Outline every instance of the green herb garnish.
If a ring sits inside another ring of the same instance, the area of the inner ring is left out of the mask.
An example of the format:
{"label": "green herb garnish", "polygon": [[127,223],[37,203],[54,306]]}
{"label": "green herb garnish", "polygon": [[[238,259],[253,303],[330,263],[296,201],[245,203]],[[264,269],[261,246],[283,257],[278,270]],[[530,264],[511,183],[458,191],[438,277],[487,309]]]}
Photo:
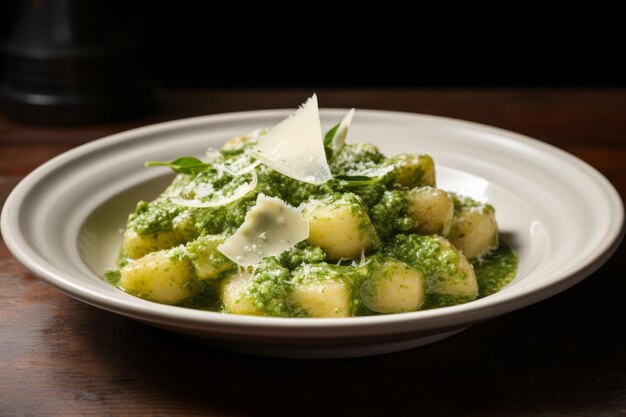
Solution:
{"label": "green herb garnish", "polygon": [[170,162],[158,161],[149,161],[145,163],[145,167],[164,166],[171,168],[174,172],[183,174],[194,175],[201,171],[205,170],[212,167],[212,164],[205,163],[198,159],[194,157],[185,156],[187,157],[182,157]]}

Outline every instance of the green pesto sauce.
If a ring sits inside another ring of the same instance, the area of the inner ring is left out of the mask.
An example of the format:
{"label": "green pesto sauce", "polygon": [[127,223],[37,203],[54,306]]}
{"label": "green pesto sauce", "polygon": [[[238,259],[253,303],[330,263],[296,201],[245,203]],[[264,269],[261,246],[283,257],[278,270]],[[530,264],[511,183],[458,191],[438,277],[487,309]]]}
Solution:
{"label": "green pesto sauce", "polygon": [[482,212],[493,212],[494,208],[489,204],[485,204],[466,196],[462,196],[455,193],[449,192],[449,194],[453,200],[455,213],[458,213],[464,210],[478,209]]}
{"label": "green pesto sauce", "polygon": [[261,164],[258,169],[258,182],[257,191],[269,196],[277,197],[296,207],[313,197],[322,197],[334,191],[327,184],[319,185],[315,185],[301,182],[281,174]]}
{"label": "green pesto sauce", "polygon": [[[452,264],[455,260],[449,258],[456,255],[451,251],[445,251],[442,247],[440,241],[433,237],[424,235],[411,234],[409,235],[397,235],[386,248],[389,255],[406,263],[421,272],[426,278],[434,276],[443,267],[448,273],[452,274],[457,273]],[[441,262],[442,256],[445,262]],[[453,254],[448,256],[448,252]]]}
{"label": "green pesto sauce", "polygon": [[294,313],[287,303],[288,297],[293,289],[289,283],[290,277],[290,271],[279,264],[276,259],[266,258],[257,265],[254,272],[253,280],[246,290],[247,295],[251,298],[258,309],[272,316],[292,316]]}
{"label": "green pesto sauce", "polygon": [[368,299],[372,299],[374,290],[372,285],[368,285],[369,278],[383,267],[384,263],[388,258],[380,252],[379,253],[366,257],[363,265],[356,265],[349,268],[357,273],[351,277],[352,291],[352,310],[351,312],[353,316],[364,316],[377,315],[378,313],[369,309],[364,301]]}
{"label": "green pesto sauce", "polygon": [[380,201],[371,208],[370,213],[370,217],[379,235],[384,239],[391,237],[398,233],[405,233],[416,226],[416,222],[408,213],[409,202],[407,193],[399,190],[393,190],[391,191],[385,191]]}
{"label": "green pesto sauce", "polygon": [[446,294],[427,293],[425,302],[421,309],[424,310],[444,307],[467,303],[473,301],[475,298],[464,296],[458,296]]}
{"label": "green pesto sauce", "polygon": [[104,276],[107,281],[111,284],[117,287],[119,287],[119,283],[121,278],[121,275],[119,270],[107,269],[104,272]]}
{"label": "green pesto sauce", "polygon": [[275,257],[277,261],[281,266],[290,270],[290,272],[302,264],[313,264],[326,261],[327,255],[320,247],[310,245],[305,241],[299,243],[293,248],[283,252]]}
{"label": "green pesto sauce", "polygon": [[172,230],[174,219],[185,210],[181,207],[172,203],[169,198],[161,198],[149,203],[142,200],[138,203],[134,213],[130,215],[128,225],[133,228],[136,232],[142,235],[156,234],[161,231],[167,231]]}
{"label": "green pesto sauce", "polygon": [[191,280],[188,284],[192,290],[192,296],[174,305],[183,307],[206,310],[209,311],[221,311],[222,306],[219,295],[220,280]]}
{"label": "green pesto sauce", "polygon": [[510,246],[505,242],[500,239],[499,246],[483,257],[472,262],[475,272],[479,287],[479,298],[493,294],[499,291],[506,285],[512,281],[516,274],[518,265],[518,257]]}
{"label": "green pesto sauce", "polygon": [[345,145],[340,153],[334,156],[329,165],[332,173],[336,175],[353,174],[367,168],[372,168],[382,163],[387,159],[378,149],[375,145],[364,143],[351,143]]}
{"label": "green pesto sauce", "polygon": [[154,234],[160,231],[167,231],[172,230],[174,219],[186,209],[171,202],[171,197],[179,195],[182,189],[190,183],[192,179],[191,175],[181,175],[176,176],[172,183],[166,189],[163,194],[155,200],[151,202],[140,201],[137,205],[135,211],[129,215],[128,227],[133,229],[138,233],[142,235]]}
{"label": "green pesto sauce", "polygon": [[414,187],[427,185],[434,186],[435,181],[434,172],[434,163],[431,157],[427,155],[401,154],[389,159],[397,166],[396,179],[396,185],[405,189],[409,189]]}

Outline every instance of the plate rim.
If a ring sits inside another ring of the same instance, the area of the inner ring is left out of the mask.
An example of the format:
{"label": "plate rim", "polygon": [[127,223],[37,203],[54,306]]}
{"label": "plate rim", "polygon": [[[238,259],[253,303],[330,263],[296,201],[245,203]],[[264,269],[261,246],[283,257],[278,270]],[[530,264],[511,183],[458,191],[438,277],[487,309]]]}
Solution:
{"label": "plate rim", "polygon": [[[454,321],[454,327],[460,327],[515,310],[550,297],[574,285],[591,274],[609,259],[618,248],[624,236],[624,207],[620,195],[610,181],[590,164],[555,146],[521,134],[497,127],[460,119],[417,113],[381,110],[357,109],[366,117],[408,117],[454,125],[496,135],[505,140],[519,143],[568,161],[598,184],[611,208],[616,210],[613,220],[617,226],[610,228],[610,239],[605,239],[590,252],[590,259],[552,282],[544,283],[495,299],[483,298],[469,303],[436,309],[398,314],[343,318],[286,318],[231,315],[153,303],[146,304],[127,301],[102,294],[81,287],[59,275],[55,267],[39,256],[20,232],[18,222],[19,207],[31,188],[51,172],[80,157],[148,134],[170,129],[174,130],[199,124],[224,122],[255,118],[282,117],[292,113],[292,109],[270,109],[214,114],[166,121],[119,132],[75,147],[45,162],[23,178],[11,192],[4,203],[0,220],[0,227],[5,244],[13,256],[37,277],[71,297],[100,308],[134,318],[165,324],[175,323],[179,326],[192,329],[218,328],[227,333],[240,333],[244,329],[266,335],[268,329],[297,329],[306,332],[322,329],[344,331],[349,328],[364,334],[371,334],[367,329],[378,328],[377,334],[400,333],[399,328],[415,329],[417,323],[431,323],[418,328],[422,330],[442,328],[441,322]],[[342,116],[349,109],[333,108],[322,108],[320,115]],[[386,327],[394,323],[395,330]],[[302,336],[294,332],[295,337]]]}

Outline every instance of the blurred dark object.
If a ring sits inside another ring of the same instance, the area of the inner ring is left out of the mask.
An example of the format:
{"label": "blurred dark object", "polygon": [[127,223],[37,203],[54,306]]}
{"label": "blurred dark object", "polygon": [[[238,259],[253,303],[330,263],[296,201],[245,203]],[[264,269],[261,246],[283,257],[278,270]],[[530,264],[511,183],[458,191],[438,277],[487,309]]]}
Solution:
{"label": "blurred dark object", "polygon": [[138,43],[133,35],[120,26],[116,14],[119,10],[117,2],[104,0],[20,0],[13,29],[5,45],[5,77],[0,89],[3,111],[7,116],[21,121],[48,124],[70,124],[98,122],[129,117],[145,111],[149,106],[149,88],[141,82],[137,59]]}

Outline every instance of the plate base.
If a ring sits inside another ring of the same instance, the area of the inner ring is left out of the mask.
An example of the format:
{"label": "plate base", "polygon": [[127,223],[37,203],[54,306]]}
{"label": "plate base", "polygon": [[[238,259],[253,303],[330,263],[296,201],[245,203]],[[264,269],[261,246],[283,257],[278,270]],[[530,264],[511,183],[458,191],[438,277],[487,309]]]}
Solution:
{"label": "plate base", "polygon": [[194,340],[207,345],[234,352],[259,356],[282,358],[309,359],[350,358],[380,355],[407,350],[434,343],[457,334],[466,328],[464,328],[428,336],[399,341],[387,342],[366,343],[361,345],[337,345],[308,347],[300,345],[296,346],[280,345],[259,345],[230,342],[218,341],[192,336],[187,336]]}

